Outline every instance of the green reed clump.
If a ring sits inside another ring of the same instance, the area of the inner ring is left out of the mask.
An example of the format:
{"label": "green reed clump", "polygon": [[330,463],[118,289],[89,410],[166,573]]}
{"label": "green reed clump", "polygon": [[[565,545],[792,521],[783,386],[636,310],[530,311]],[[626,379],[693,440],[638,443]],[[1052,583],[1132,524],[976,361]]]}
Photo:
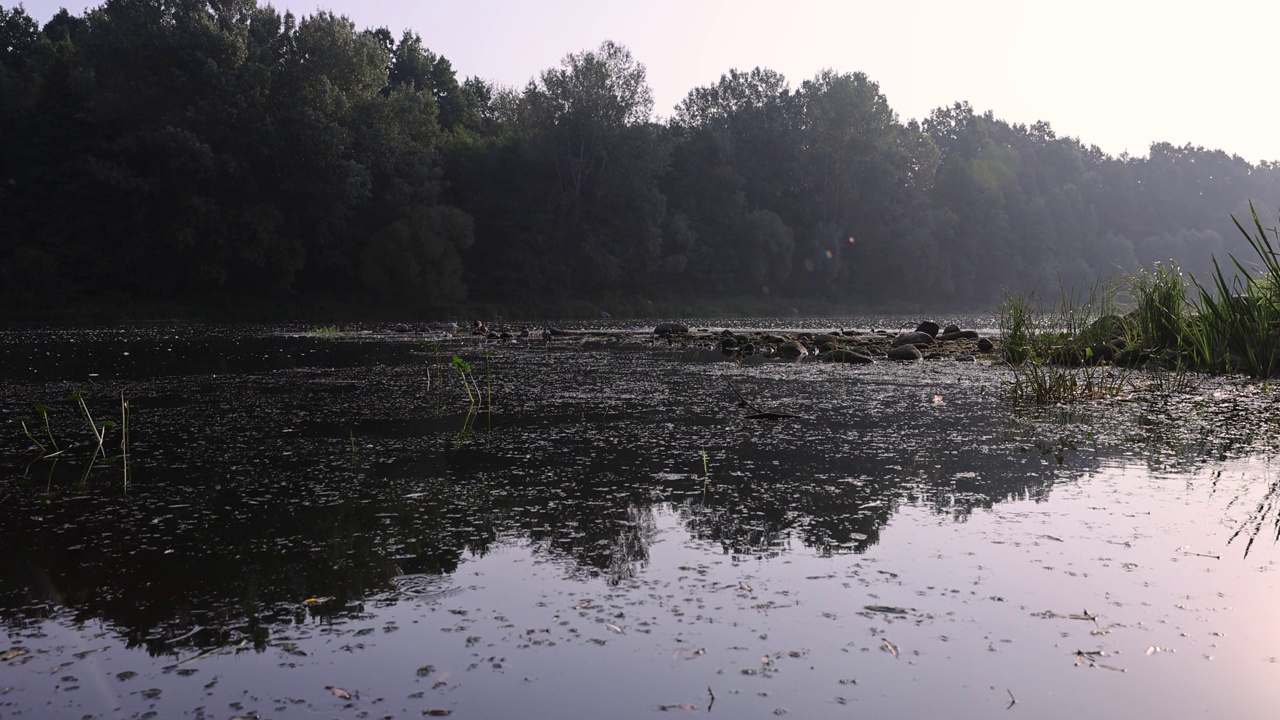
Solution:
{"label": "green reed clump", "polygon": [[1014,400],[1043,405],[1066,403],[1121,394],[1126,384],[1126,374],[1103,366],[1104,354],[1114,350],[1105,340],[1113,324],[1115,291],[1112,285],[1095,285],[1084,298],[1063,289],[1059,304],[1047,310],[1034,291],[1020,294],[1007,291],[998,314],[1003,358],[1013,367],[1014,377],[1008,388]]}
{"label": "green reed clump", "polygon": [[1229,256],[1237,271],[1229,281],[1216,258],[1210,289],[1196,281],[1199,298],[1199,324],[1194,327],[1196,352],[1208,370],[1220,372],[1238,369],[1258,378],[1270,378],[1280,371],[1280,259],[1268,234],[1277,238],[1277,230],[1264,228],[1254,206],[1250,203],[1252,227],[1248,229],[1233,215],[1232,220],[1254,250],[1260,262],[1256,274],[1233,256]]}
{"label": "green reed clump", "polygon": [[1130,341],[1147,350],[1180,350],[1195,343],[1190,341],[1191,317],[1186,285],[1182,273],[1175,262],[1171,261],[1168,265],[1156,263],[1150,269],[1142,268],[1131,278],[1131,287],[1136,303],[1133,319],[1133,336]]}
{"label": "green reed clump", "polygon": [[326,325],[324,326],[318,326],[312,328],[311,332],[318,335],[335,335],[341,333],[342,329],[337,325]]}

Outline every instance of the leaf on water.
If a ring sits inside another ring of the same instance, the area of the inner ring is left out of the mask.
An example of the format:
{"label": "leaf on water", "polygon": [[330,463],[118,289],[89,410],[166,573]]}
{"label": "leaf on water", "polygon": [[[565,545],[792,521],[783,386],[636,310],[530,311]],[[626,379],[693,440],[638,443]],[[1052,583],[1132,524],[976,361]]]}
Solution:
{"label": "leaf on water", "polygon": [[698,708],[691,704],[682,702],[682,703],[660,705],[659,709],[665,712],[673,710],[682,710],[690,712],[694,712],[698,711]]}
{"label": "leaf on water", "polygon": [[907,609],[898,607],[881,605],[865,605],[864,609],[872,612],[876,612],[888,614],[903,615],[907,615],[909,611]]}
{"label": "leaf on water", "polygon": [[353,694],[346,690],[340,687],[330,685],[325,687],[325,689],[331,692],[335,696],[341,699],[348,700],[353,698]]}
{"label": "leaf on water", "polygon": [[766,665],[770,665],[772,662],[770,655],[766,654],[761,659],[762,664]]}
{"label": "leaf on water", "polygon": [[623,628],[617,625],[612,623],[606,622],[605,624],[608,629],[613,632],[617,634],[625,634]]}
{"label": "leaf on water", "polygon": [[26,648],[20,647],[14,647],[0,654],[0,662],[6,662],[15,658],[25,655],[29,652]]}
{"label": "leaf on water", "polygon": [[573,609],[578,610],[589,609],[592,605],[592,601],[588,599],[584,599],[575,605]]}
{"label": "leaf on water", "polygon": [[433,665],[428,664],[423,666],[422,666],[416,670],[416,675],[419,677],[427,677],[433,674],[435,669]]}
{"label": "leaf on water", "polygon": [[749,584],[744,581],[739,581],[738,588],[747,592],[753,592],[753,588]]}
{"label": "leaf on water", "polygon": [[1091,667],[1123,673],[1127,671],[1125,669],[1107,665],[1098,663],[1092,663]]}
{"label": "leaf on water", "polygon": [[900,654],[897,646],[887,639],[882,639],[882,648],[888,651],[896,658],[898,658]]}
{"label": "leaf on water", "polygon": [[424,716],[447,716],[451,715],[453,711],[448,709],[431,709],[422,711]]}

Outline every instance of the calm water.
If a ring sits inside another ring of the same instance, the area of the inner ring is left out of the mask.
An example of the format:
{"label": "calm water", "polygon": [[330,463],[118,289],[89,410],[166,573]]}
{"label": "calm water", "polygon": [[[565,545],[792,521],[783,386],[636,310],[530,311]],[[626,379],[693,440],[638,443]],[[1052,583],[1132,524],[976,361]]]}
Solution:
{"label": "calm water", "polygon": [[[0,333],[0,533],[1,717],[401,718],[437,711],[470,718],[624,718],[706,711],[731,717],[987,717],[1007,711],[1039,718],[1146,716],[1265,717],[1280,705],[1280,658],[1274,462],[1280,399],[1262,384],[1192,377],[1190,391],[1161,394],[1147,375],[1127,376],[1146,393],[1048,412],[1010,407],[1004,391],[1008,371],[980,361],[858,366],[727,360],[711,349],[650,344],[647,338],[477,344],[424,333],[359,332],[324,338],[294,329],[178,327]],[[103,460],[70,393],[82,389],[93,418],[119,420],[121,391],[132,405],[129,484],[125,487],[119,427],[106,428]],[[742,327],[901,327],[902,319],[737,320]],[[473,392],[492,397],[492,411],[472,414],[451,360],[455,352],[472,364]],[[50,429],[63,453],[46,459],[13,418],[49,445],[34,403],[49,406]],[[783,421],[748,420],[733,388],[758,408],[798,415]]]}

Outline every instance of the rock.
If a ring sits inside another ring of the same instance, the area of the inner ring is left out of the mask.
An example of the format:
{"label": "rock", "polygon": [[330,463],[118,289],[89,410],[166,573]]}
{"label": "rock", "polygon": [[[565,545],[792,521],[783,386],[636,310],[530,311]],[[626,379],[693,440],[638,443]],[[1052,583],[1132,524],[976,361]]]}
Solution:
{"label": "rock", "polygon": [[1116,348],[1112,345],[1108,343],[1098,343],[1090,346],[1090,356],[1087,361],[1091,364],[1096,364],[1104,362],[1112,362],[1116,354]]}
{"label": "rock", "polygon": [[397,323],[392,328],[394,332],[401,333],[405,333],[410,331],[409,325],[402,323]]}
{"label": "rock", "polygon": [[922,358],[927,361],[933,361],[946,359],[949,355],[947,353],[936,351],[927,353]]}
{"label": "rock", "polygon": [[816,336],[813,341],[816,346],[821,350],[828,350],[838,345],[839,340],[836,336],[829,334]]}
{"label": "rock", "polygon": [[821,354],[820,359],[831,362],[858,364],[869,364],[874,362],[872,358],[862,354],[848,350],[837,349]]}
{"label": "rock", "polygon": [[919,331],[901,334],[892,340],[892,347],[897,347],[909,344],[915,345],[916,344],[931,345],[934,341],[934,337],[927,332]]}
{"label": "rock", "polygon": [[689,330],[688,326],[679,323],[671,322],[664,322],[657,325],[654,330],[654,334],[660,337],[669,337],[675,335],[681,335],[688,334]]}
{"label": "rock", "polygon": [[888,359],[898,361],[910,361],[919,360],[923,357],[921,353],[913,344],[904,344],[893,348],[888,351]]}
{"label": "rock", "polygon": [[1126,330],[1134,324],[1134,319],[1111,314],[1102,316],[1093,322],[1082,334],[1087,337],[1101,340],[1119,337],[1127,334]]}
{"label": "rock", "polygon": [[917,326],[916,331],[917,332],[927,333],[931,338],[939,335],[940,327],[936,322],[930,321],[923,321]]}
{"label": "rock", "polygon": [[937,336],[937,341],[952,341],[960,339],[978,339],[979,335],[978,331],[969,330],[965,331],[961,330],[957,330],[952,332],[945,332]]}
{"label": "rock", "polygon": [[736,351],[740,344],[737,338],[732,336],[722,337],[720,344],[721,349],[728,352]]}
{"label": "rock", "polygon": [[971,354],[961,354],[954,357],[955,362],[975,362],[976,360],[975,356]]}
{"label": "rock", "polygon": [[774,334],[766,334],[761,337],[763,342],[774,344],[779,344],[786,343],[787,339],[782,336]]}
{"label": "rock", "polygon": [[990,339],[986,338],[982,338],[978,340],[977,348],[979,352],[986,353],[990,353],[994,351],[994,345]]}
{"label": "rock", "polygon": [[783,344],[778,347],[777,351],[780,356],[790,359],[801,359],[809,354],[808,350],[800,341],[792,341]]}
{"label": "rock", "polygon": [[942,330],[942,334],[949,334],[954,332],[958,332],[961,330],[958,325],[953,324],[949,324]]}

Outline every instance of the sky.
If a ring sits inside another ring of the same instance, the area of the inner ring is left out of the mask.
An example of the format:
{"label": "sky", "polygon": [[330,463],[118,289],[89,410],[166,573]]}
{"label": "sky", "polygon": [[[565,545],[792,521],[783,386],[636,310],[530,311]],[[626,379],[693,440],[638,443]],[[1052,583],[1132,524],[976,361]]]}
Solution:
{"label": "sky", "polygon": [[[877,83],[903,121],[926,117],[932,110],[961,100],[1015,124],[1047,120],[1059,135],[1074,136],[1111,154],[1146,155],[1151,142],[1189,143],[1238,155],[1251,162],[1280,159],[1280,89],[1277,85],[1276,32],[1280,25],[1280,3],[1269,0],[1163,0],[911,0],[435,0],[271,0],[275,8],[304,16],[324,9],[348,16],[360,29],[387,26],[397,37],[405,28],[418,32],[427,48],[449,59],[460,78],[473,75],[518,88],[569,53],[595,48],[606,38],[626,46],[647,69],[658,118],[670,117],[673,108],[692,88],[714,84],[727,70],[766,67],[784,74],[794,88],[823,69],[864,72]],[[75,15],[102,3],[71,0],[23,0],[28,14],[44,23],[63,5]]]}

